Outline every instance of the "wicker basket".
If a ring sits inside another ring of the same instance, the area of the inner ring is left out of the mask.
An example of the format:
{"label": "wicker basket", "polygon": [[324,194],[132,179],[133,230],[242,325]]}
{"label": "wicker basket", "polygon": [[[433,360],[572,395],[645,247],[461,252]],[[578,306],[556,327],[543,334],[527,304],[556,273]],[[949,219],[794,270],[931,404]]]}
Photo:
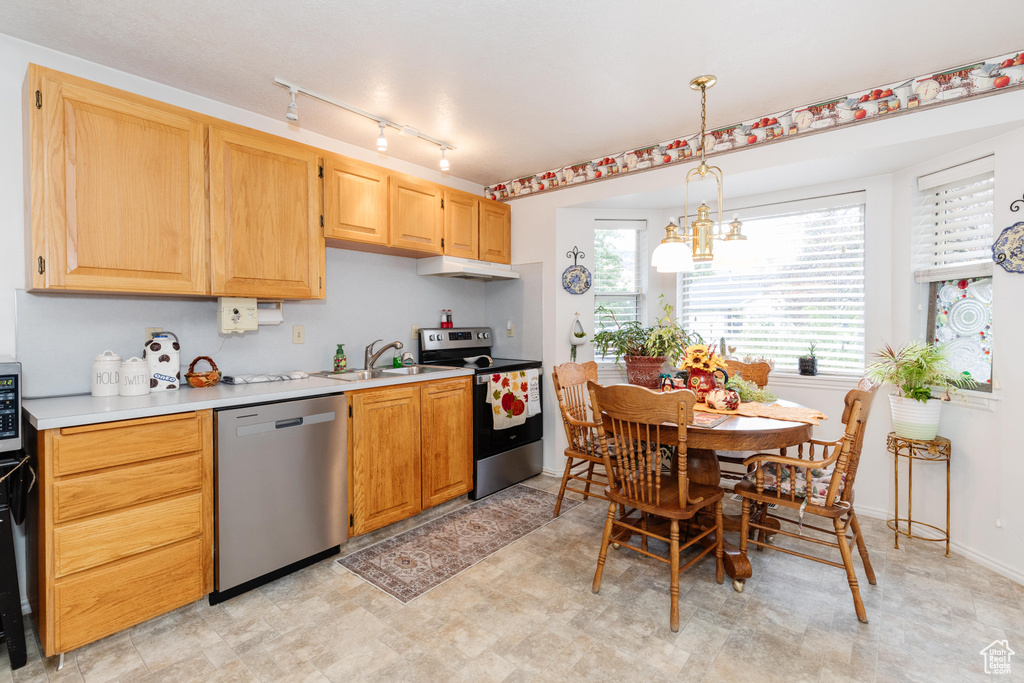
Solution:
{"label": "wicker basket", "polygon": [[[200,356],[192,361],[185,376],[190,386],[197,388],[210,387],[215,385],[220,381],[221,373],[214,362],[210,357]],[[213,370],[206,372],[194,372],[194,368],[199,361],[207,361]]]}

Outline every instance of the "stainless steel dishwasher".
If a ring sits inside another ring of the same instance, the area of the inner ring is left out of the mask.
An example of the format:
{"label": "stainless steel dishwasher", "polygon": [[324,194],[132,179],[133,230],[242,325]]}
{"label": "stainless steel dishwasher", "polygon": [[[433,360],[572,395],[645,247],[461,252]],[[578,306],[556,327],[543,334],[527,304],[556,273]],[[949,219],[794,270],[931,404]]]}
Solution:
{"label": "stainless steel dishwasher", "polygon": [[215,590],[209,598],[212,605],[334,554],[347,539],[346,398],[344,394],[215,411],[216,449],[216,479]]}

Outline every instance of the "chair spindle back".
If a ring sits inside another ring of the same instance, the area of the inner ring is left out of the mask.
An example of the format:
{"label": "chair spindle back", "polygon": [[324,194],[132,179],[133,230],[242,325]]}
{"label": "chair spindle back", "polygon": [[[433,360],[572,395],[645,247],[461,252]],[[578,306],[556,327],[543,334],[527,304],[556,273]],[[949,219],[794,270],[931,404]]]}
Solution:
{"label": "chair spindle back", "polygon": [[[678,493],[678,505],[682,508],[695,501],[689,497],[686,461],[687,425],[693,423],[693,407],[697,400],[693,392],[686,390],[664,393],[633,385],[615,385],[604,387],[592,381],[588,383],[598,436],[606,468],[614,485],[621,488],[625,496],[637,503],[656,506],[669,502],[662,500],[663,482],[666,486],[671,475],[665,476],[662,471],[662,446],[674,445],[677,449],[675,482]],[[665,443],[671,438],[665,432],[677,434],[674,443]],[[612,449],[616,455],[614,459],[609,455]]]}
{"label": "chair spindle back", "polygon": [[562,417],[570,450],[599,456],[597,438],[587,383],[598,379],[596,362],[591,361],[583,364],[566,363],[553,367],[552,378]]}

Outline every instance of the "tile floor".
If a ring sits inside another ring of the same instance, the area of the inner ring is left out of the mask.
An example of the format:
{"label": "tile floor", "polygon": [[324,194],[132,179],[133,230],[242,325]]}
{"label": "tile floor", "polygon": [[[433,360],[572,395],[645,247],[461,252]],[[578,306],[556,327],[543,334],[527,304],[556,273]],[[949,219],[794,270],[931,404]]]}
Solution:
{"label": "tile floor", "polygon": [[[627,551],[610,551],[600,595],[590,592],[605,508],[601,501],[589,501],[406,606],[358,578],[330,559],[213,608],[204,600],[67,654],[65,668],[57,672],[57,658],[41,659],[36,638],[31,633],[29,664],[13,673],[5,657],[0,658],[0,683],[30,681],[399,681],[549,682],[560,681],[960,681],[987,680],[979,651],[995,639],[1005,639],[1022,654],[1009,680],[1024,680],[1024,588],[961,557],[944,558],[938,544],[910,541],[897,551],[883,522],[862,518],[878,584],[871,587],[859,572],[870,624],[858,623],[843,571],[771,551],[751,553],[755,573],[742,594],[714,582],[713,559],[704,560],[681,577],[680,631],[673,634],[668,625],[668,566]],[[543,475],[526,483],[557,492],[558,480]]]}

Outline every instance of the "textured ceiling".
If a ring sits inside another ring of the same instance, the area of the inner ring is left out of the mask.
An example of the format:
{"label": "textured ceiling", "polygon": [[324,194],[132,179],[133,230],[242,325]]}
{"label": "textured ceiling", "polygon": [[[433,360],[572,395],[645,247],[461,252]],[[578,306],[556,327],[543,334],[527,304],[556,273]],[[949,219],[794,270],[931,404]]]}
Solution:
{"label": "textured ceiling", "polygon": [[[686,85],[695,74],[714,73],[720,82],[709,94],[709,125],[720,125],[1020,48],[1024,42],[1024,1],[989,0],[981,17],[979,3],[943,0],[861,0],[841,3],[782,0],[757,4],[736,0],[702,3],[680,0],[561,0],[506,2],[447,0],[344,2],[337,0],[245,0],[105,1],[14,0],[0,3],[0,29],[2,33],[269,116],[284,117],[288,93],[270,82],[277,76],[453,143],[459,150],[450,153],[452,175],[483,184],[552,168],[689,132],[699,128],[699,98]],[[374,149],[377,132],[374,123],[310,99],[299,99],[300,126],[363,147]],[[390,154],[427,167],[438,164],[436,147],[389,132]]]}

